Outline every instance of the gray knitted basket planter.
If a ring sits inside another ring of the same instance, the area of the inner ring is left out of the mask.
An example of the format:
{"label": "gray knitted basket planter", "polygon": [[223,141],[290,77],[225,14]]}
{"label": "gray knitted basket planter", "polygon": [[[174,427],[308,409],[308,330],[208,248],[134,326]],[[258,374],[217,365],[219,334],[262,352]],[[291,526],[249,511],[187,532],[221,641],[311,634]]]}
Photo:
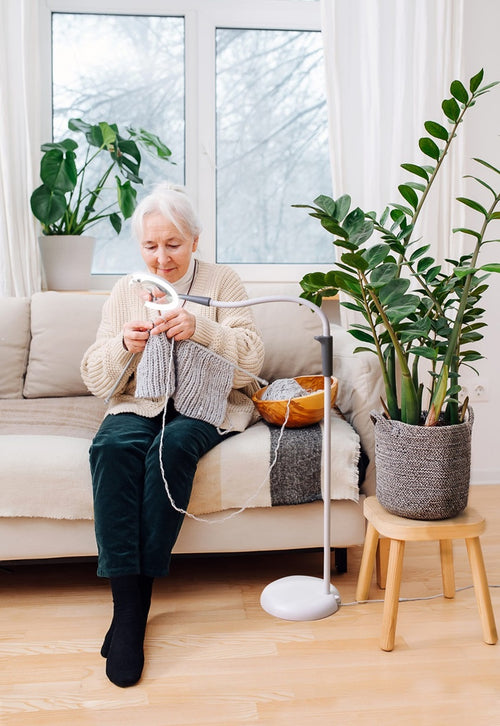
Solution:
{"label": "gray knitted basket planter", "polygon": [[375,429],[376,495],[383,507],[393,514],[407,518],[422,520],[437,520],[451,518],[463,511],[467,505],[470,481],[471,441],[473,413],[469,408],[468,420],[462,424],[430,427],[411,425],[398,421],[389,420],[375,410],[370,413]]}

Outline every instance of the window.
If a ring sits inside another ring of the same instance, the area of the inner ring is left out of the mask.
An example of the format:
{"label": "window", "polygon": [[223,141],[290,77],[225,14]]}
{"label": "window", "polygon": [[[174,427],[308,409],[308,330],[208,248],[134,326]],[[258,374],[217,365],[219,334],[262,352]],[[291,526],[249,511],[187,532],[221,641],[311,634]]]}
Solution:
{"label": "window", "polygon": [[[137,16],[56,13],[52,15],[53,98],[53,137],[59,139],[68,133],[68,120],[73,117],[94,123],[101,121],[116,123],[123,133],[127,126],[142,127],[158,135],[175,153],[175,166],[148,156],[142,157],[141,174],[145,180],[157,180],[166,175],[175,183],[185,184],[184,145],[184,19],[175,17]],[[121,273],[135,269],[141,263],[137,244],[124,244],[130,237],[130,223],[125,224],[119,238],[106,220],[89,232],[96,235],[97,241],[93,267],[94,272]]]}
{"label": "window", "polygon": [[326,233],[302,210],[292,209],[292,204],[312,201],[319,189],[330,189],[325,95],[323,86],[321,37],[318,32],[218,28],[217,33],[216,97],[217,124],[217,261],[229,263],[326,263]]}
{"label": "window", "polygon": [[[310,203],[318,194],[331,192],[327,138],[327,123],[321,36],[319,32],[319,3],[308,0],[187,0],[103,1],[98,6],[90,0],[46,0],[52,8],[52,57],[53,133],[58,139],[67,132],[67,120],[72,117],[117,123],[119,127],[141,126],[155,133],[172,149],[175,165],[143,158],[144,194],[162,177],[186,185],[199,210],[204,230],[199,244],[203,258],[234,265],[245,279],[299,279],[306,265],[332,264],[334,251],[326,232],[303,210],[292,208],[292,203]],[[127,225],[118,237],[106,221],[93,229],[98,240],[93,273],[121,274],[135,268],[141,260]]]}

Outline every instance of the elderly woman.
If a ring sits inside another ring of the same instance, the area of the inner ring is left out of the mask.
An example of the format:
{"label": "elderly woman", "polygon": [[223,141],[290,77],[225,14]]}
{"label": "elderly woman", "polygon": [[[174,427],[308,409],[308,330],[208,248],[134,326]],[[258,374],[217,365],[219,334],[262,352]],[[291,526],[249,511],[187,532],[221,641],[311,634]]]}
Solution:
{"label": "elderly woman", "polygon": [[[199,459],[231,432],[242,431],[257,418],[251,398],[258,386],[255,379],[263,363],[264,349],[249,307],[231,308],[204,307],[188,301],[177,308],[161,314],[146,307],[125,276],[116,284],[104,306],[102,319],[95,342],[85,353],[82,363],[82,377],[89,390],[96,396],[107,398],[133,352],[137,354],[112,396],[107,414],[90,448],[90,462],[93,482],[95,527],[98,550],[98,575],[110,579],[113,602],[113,619],[100,651],[106,660],[106,674],[112,682],[121,687],[131,686],[140,679],[144,663],[143,644],[154,578],[168,574],[171,555],[190,496],[194,476]],[[237,274],[230,267],[204,262],[194,257],[201,227],[184,189],[161,184],[137,206],[132,221],[133,230],[140,243],[140,250],[148,272],[166,280],[180,293],[209,297],[215,300],[236,301],[246,299],[245,290]],[[218,425],[177,411],[175,400],[166,396],[140,397],[136,395],[137,369],[149,339],[164,333],[171,346],[189,340],[208,349],[233,365],[223,421]],[[166,482],[174,502],[173,507],[166,490]]]}

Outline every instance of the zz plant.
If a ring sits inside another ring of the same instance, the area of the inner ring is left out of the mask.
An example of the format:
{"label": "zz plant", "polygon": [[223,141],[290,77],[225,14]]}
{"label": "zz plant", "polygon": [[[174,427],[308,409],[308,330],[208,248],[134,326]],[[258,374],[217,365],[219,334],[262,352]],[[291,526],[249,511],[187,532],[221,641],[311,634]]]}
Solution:
{"label": "zz plant", "polygon": [[[59,142],[46,143],[41,146],[42,156],[40,166],[41,185],[33,191],[30,200],[32,213],[41,223],[44,235],[79,235],[102,219],[108,219],[117,234],[121,231],[123,220],[129,218],[135,209],[137,192],[135,186],[143,183],[140,173],[141,159],[141,148],[151,152],[161,159],[171,161],[171,151],[157,136],[143,129],[127,128],[127,138],[121,134],[116,124],[102,122],[92,125],[80,119],[71,119],[68,123],[69,131],[83,133],[86,144],[81,156],[77,156],[78,143],[72,138],[66,138]],[[111,202],[103,200],[102,192],[111,186],[108,181],[112,171],[116,172],[114,180],[115,197]]]}
{"label": "zz plant", "polygon": [[[311,210],[310,214],[331,234],[341,257],[334,269],[326,273],[315,272],[305,275],[301,282],[303,297],[320,305],[323,297],[343,292],[349,299],[343,305],[361,314],[365,321],[352,325],[349,332],[363,344],[355,349],[376,352],[385,384],[386,402],[382,401],[387,417],[415,425],[456,424],[464,420],[468,402],[459,403],[461,366],[472,367],[483,356],[473,348],[483,337],[481,331],[485,326],[481,299],[488,286],[486,281],[491,272],[500,272],[500,263],[480,264],[479,257],[484,246],[500,240],[487,238],[491,221],[500,219],[499,170],[483,159],[474,159],[482,176],[472,176],[473,183],[486,190],[489,201],[486,205],[470,198],[458,197],[458,201],[478,214],[477,228],[455,228],[473,241],[472,250],[442,265],[429,253],[430,245],[415,236],[415,228],[433,184],[448,154],[465,115],[478,99],[497,84],[483,85],[483,70],[470,79],[468,90],[459,79],[450,85],[451,97],[441,104],[448,126],[431,120],[424,124],[427,135],[418,140],[420,149],[430,161],[429,165],[401,164],[414,180],[401,184],[398,188],[404,203],[391,203],[378,219],[375,213],[351,208],[351,198],[346,194],[335,200],[327,196],[319,196],[312,205],[293,205]],[[485,174],[496,179],[496,184],[482,178]],[[424,375],[429,393],[424,399]],[[378,240],[371,240],[375,232]]]}

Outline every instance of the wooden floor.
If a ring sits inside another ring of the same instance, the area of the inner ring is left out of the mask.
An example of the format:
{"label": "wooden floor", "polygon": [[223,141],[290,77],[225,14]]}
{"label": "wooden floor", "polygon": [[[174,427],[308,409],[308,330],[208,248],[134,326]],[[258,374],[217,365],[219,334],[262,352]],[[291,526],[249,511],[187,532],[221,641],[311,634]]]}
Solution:
{"label": "wooden floor", "polygon": [[[145,648],[146,664],[141,683],[129,689],[116,688],[107,679],[99,649],[110,618],[110,599],[106,582],[95,577],[95,563],[21,565],[0,572],[0,723],[10,726],[49,726],[68,725],[147,726],[264,724],[273,726],[384,725],[440,726],[444,724],[486,726],[500,723],[500,647],[483,644],[473,589],[458,591],[454,600],[436,599],[400,603],[395,649],[390,653],[379,650],[382,602],[353,604],[361,547],[349,551],[349,573],[332,577],[344,604],[335,616],[315,622],[286,622],[271,617],[260,608],[259,596],[266,583],[289,574],[322,575],[321,553],[288,553],[202,558],[176,557],[170,577],[156,583]],[[437,543],[409,543],[406,550],[401,597],[420,598],[441,593]],[[470,502],[486,515],[489,527],[481,539],[490,586],[500,585],[500,486],[472,487]],[[464,543],[455,542],[456,588],[472,585]],[[500,589],[490,588],[497,623],[500,627]],[[370,596],[375,600],[383,596],[373,580]]]}

